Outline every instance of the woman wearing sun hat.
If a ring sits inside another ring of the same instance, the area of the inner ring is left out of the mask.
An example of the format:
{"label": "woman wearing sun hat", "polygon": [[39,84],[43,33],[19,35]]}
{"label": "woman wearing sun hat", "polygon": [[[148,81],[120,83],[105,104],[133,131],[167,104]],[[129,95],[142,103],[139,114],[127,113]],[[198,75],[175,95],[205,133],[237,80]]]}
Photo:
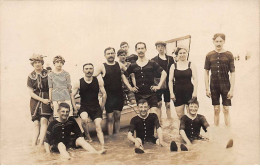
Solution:
{"label": "woman wearing sun hat", "polygon": [[34,71],[29,74],[27,82],[27,87],[28,87],[31,98],[30,103],[30,107],[32,120],[34,124],[33,135],[32,146],[36,146],[39,138],[39,142],[38,145],[42,145],[43,143],[47,128],[48,124],[48,120],[52,114],[53,112],[50,106],[49,96],[48,79],[48,71],[45,69],[43,69],[44,59],[43,61],[43,56],[39,54],[33,54],[33,55],[29,60],[31,61],[31,65],[34,67]]}

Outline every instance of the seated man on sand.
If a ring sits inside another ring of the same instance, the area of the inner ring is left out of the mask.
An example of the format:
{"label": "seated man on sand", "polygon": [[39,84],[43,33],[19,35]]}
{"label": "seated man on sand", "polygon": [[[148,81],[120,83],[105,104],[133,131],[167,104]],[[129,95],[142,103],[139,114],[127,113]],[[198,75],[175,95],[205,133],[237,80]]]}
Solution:
{"label": "seated man on sand", "polygon": [[[203,115],[197,114],[199,106],[199,101],[198,103],[197,99],[191,99],[188,103],[188,113],[181,118],[180,123],[180,134],[183,140],[186,144],[188,147],[196,140],[211,140],[209,125],[206,119]],[[177,151],[178,149],[176,142],[172,141],[171,143],[170,150],[173,151]],[[227,148],[229,148],[233,146],[233,141],[234,140],[230,139],[226,147]],[[182,151],[188,151],[188,148],[183,144],[181,144],[180,147]],[[200,131],[202,127],[206,134],[204,138],[200,135]]]}
{"label": "seated man on sand", "polygon": [[[95,149],[88,143],[84,140],[83,135],[77,123],[73,117],[69,117],[70,107],[67,103],[60,103],[58,107],[58,118],[50,123],[48,127],[47,132],[45,139],[44,145],[45,147],[46,153],[50,153],[50,151],[57,152],[59,152],[63,158],[67,159],[71,158],[68,152],[67,151],[68,148],[73,147],[81,147],[86,150],[92,153],[102,153],[106,152],[104,150],[98,151]],[[74,135],[70,134],[73,133]]]}
{"label": "seated man on sand", "polygon": [[[163,141],[163,136],[161,127],[159,123],[159,119],[155,113],[150,113],[148,112],[149,108],[148,102],[144,99],[140,99],[138,102],[139,114],[131,119],[130,124],[130,128],[128,134],[128,139],[134,143],[135,145],[135,152],[138,153],[144,153],[144,148],[143,146],[144,142],[151,142],[158,145],[164,146],[165,144]],[[158,136],[158,138],[157,139],[154,135],[154,129],[156,128]],[[134,137],[134,132],[136,132],[136,137]]]}

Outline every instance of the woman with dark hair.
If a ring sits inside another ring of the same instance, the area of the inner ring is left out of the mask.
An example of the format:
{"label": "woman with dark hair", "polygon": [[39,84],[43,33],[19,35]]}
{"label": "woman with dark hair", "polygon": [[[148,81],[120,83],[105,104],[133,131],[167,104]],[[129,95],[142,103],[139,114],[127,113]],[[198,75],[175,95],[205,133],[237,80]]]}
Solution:
{"label": "woman with dark hair", "polygon": [[[173,64],[172,65],[170,69],[169,78],[169,84],[170,96],[174,103],[176,110],[177,116],[178,116],[180,120],[181,118],[184,114],[185,106],[185,104],[188,104],[188,101],[193,98],[197,97],[197,74],[195,65],[193,64],[187,60],[188,51],[189,50],[184,47],[181,47],[177,48],[175,53],[178,58],[178,62]],[[173,84],[173,80],[174,82],[174,87]]]}
{"label": "woman with dark hair", "polygon": [[77,110],[72,93],[72,88],[71,83],[70,74],[62,68],[65,62],[65,59],[61,56],[55,56],[53,59],[53,63],[55,68],[50,72],[48,76],[49,94],[49,98],[51,102],[51,106],[53,107],[53,112],[54,110],[53,116],[55,119],[58,118],[57,110],[60,103],[64,102],[70,105],[70,109],[75,109],[73,110],[75,111],[71,110],[69,116],[76,116],[77,114]]}
{"label": "woman with dark hair", "polygon": [[43,143],[47,128],[48,124],[48,120],[52,114],[52,110],[50,106],[49,96],[48,79],[48,73],[46,69],[43,69],[44,59],[43,61],[43,56],[38,54],[32,54],[34,55],[30,58],[31,64],[34,68],[34,71],[29,74],[27,82],[27,87],[28,87],[31,98],[30,103],[30,107],[32,120],[34,123],[32,145],[36,147],[38,139],[39,137],[39,141],[38,145],[43,145]]}

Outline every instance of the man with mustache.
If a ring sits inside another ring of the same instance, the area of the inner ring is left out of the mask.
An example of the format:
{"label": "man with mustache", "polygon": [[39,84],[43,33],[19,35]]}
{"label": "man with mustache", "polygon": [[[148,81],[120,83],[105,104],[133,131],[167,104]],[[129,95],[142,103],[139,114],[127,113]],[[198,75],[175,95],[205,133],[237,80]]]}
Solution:
{"label": "man with mustache", "polygon": [[120,121],[121,113],[123,106],[124,102],[121,77],[122,73],[121,71],[125,71],[126,69],[123,65],[115,61],[115,49],[111,47],[109,47],[104,50],[104,55],[107,61],[98,69],[97,70],[94,76],[98,76],[100,74],[102,75],[104,82],[104,86],[107,94],[107,98],[106,102],[105,107],[107,118],[108,134],[112,136],[114,128],[115,125],[115,133],[119,133],[120,127]]}
{"label": "man with mustache", "polygon": [[171,115],[170,106],[170,93],[168,85],[169,77],[169,71],[171,66],[174,62],[174,61],[173,57],[166,55],[166,43],[162,41],[157,41],[155,44],[157,52],[158,50],[158,55],[153,58],[152,60],[156,62],[167,72],[167,76],[166,81],[164,84],[164,88],[161,89],[156,92],[157,93],[158,105],[158,114],[159,120],[161,120],[161,116],[162,110],[161,112],[162,102],[162,97],[163,95],[166,109],[167,118],[169,119],[172,119]]}
{"label": "man with mustache", "polygon": [[[73,91],[73,96],[74,98],[78,91],[81,99],[80,102],[80,108],[78,112],[78,113],[82,120],[82,126],[84,131],[85,137],[86,137],[91,140],[88,129],[88,116],[94,121],[96,128],[97,136],[102,147],[103,150],[104,148],[104,138],[101,125],[103,111],[106,101],[106,97],[107,99],[106,93],[102,79],[99,80],[95,77],[93,77],[94,69],[94,67],[92,63],[87,63],[83,65],[83,73],[86,75],[78,81],[74,86]],[[99,92],[99,90],[102,94],[102,100],[100,105],[99,103],[98,96]]]}
{"label": "man with mustache", "polygon": [[[157,113],[158,102],[156,94],[156,91],[160,89],[167,76],[166,72],[155,62],[146,58],[145,53],[147,49],[146,48],[146,44],[143,42],[139,42],[135,45],[135,49],[138,55],[138,60],[130,65],[122,76],[124,82],[129,89],[131,91],[135,92],[136,101],[138,102],[141,99],[146,99],[151,109],[151,112],[156,113]],[[129,83],[126,77],[127,76],[133,73],[135,76],[136,82],[136,86],[132,87]],[[159,76],[160,75],[161,76],[159,84],[157,86],[155,85],[154,80],[155,76]]]}
{"label": "man with mustache", "polygon": [[[207,54],[205,61],[205,67],[204,65],[205,73],[205,79],[206,93],[207,97],[212,98],[212,104],[214,107],[214,123],[217,127],[219,125],[220,103],[219,98],[220,100],[220,94],[222,98],[223,110],[225,121],[225,125],[229,127],[230,123],[229,106],[231,106],[231,99],[233,98],[233,94],[235,79],[235,73],[234,58],[232,53],[223,49],[223,46],[225,42],[225,35],[221,33],[216,33],[213,38],[213,44],[215,45],[215,49]],[[211,72],[210,87],[209,84],[209,70]],[[229,73],[231,77],[229,78]]]}

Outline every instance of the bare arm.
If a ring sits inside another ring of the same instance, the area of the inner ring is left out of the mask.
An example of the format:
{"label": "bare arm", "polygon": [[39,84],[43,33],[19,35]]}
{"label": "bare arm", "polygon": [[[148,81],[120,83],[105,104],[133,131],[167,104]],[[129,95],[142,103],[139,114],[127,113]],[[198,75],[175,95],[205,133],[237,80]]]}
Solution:
{"label": "bare arm", "polygon": [[161,72],[161,76],[160,81],[158,85],[159,86],[152,86],[151,89],[152,91],[156,91],[160,89],[165,81],[167,76],[167,74],[164,70]]}
{"label": "bare arm", "polygon": [[71,98],[72,104],[76,114],[77,111],[76,105],[75,96],[78,92],[80,85],[79,81],[77,81],[73,87],[72,89]]}
{"label": "bare arm", "polygon": [[98,67],[94,72],[93,76],[97,77],[99,75],[105,73],[103,71],[104,67],[103,63],[102,66]]}
{"label": "bare arm", "polygon": [[186,135],[185,131],[184,130],[180,130],[180,134],[183,140],[189,145],[192,143],[190,141]]}
{"label": "bare arm", "polygon": [[130,139],[130,141],[135,143],[136,139],[133,135],[132,132],[129,131],[127,137],[129,141]]}
{"label": "bare arm", "polygon": [[231,84],[230,91],[228,93],[227,97],[228,99],[232,99],[233,98],[233,94],[235,81],[235,72],[231,72],[230,75],[231,76],[230,79],[230,86]]}
{"label": "bare arm", "polygon": [[135,74],[133,73],[131,74],[130,75],[131,79],[134,86],[135,87],[136,87],[136,83]]}
{"label": "bare arm", "polygon": [[167,76],[167,74],[164,70],[161,72],[161,76],[160,81],[158,85],[160,87],[161,89],[161,87],[165,81]]}
{"label": "bare arm", "polygon": [[209,70],[205,70],[204,79],[205,79],[205,83],[206,93],[207,97],[209,97],[210,99],[211,95],[209,88]]}
{"label": "bare arm", "polygon": [[49,88],[49,99],[52,103],[52,92],[53,88]]}
{"label": "bare arm", "polygon": [[133,92],[137,92],[137,90],[138,92],[137,87],[132,87],[129,82],[125,75],[123,74],[122,73],[121,77],[124,83],[128,88],[129,90]]}
{"label": "bare arm", "polygon": [[49,99],[44,99],[40,97],[34,93],[32,88],[28,87],[30,96],[34,99],[42,102],[45,104],[49,104],[50,100],[49,102]]}
{"label": "bare arm", "polygon": [[173,63],[170,68],[169,75],[169,80],[168,84],[169,86],[170,96],[173,101],[175,101],[175,97],[173,89],[174,72],[175,66]]}
{"label": "bare arm", "polygon": [[100,91],[102,94],[102,101],[100,105],[102,112],[104,108],[106,102],[107,96],[104,86],[104,83],[102,79],[100,79],[98,80],[99,84]]}
{"label": "bare arm", "polygon": [[197,97],[197,89],[198,83],[197,72],[196,67],[193,63],[191,66],[192,74],[192,76],[194,88],[192,96],[193,98],[196,97]]}

